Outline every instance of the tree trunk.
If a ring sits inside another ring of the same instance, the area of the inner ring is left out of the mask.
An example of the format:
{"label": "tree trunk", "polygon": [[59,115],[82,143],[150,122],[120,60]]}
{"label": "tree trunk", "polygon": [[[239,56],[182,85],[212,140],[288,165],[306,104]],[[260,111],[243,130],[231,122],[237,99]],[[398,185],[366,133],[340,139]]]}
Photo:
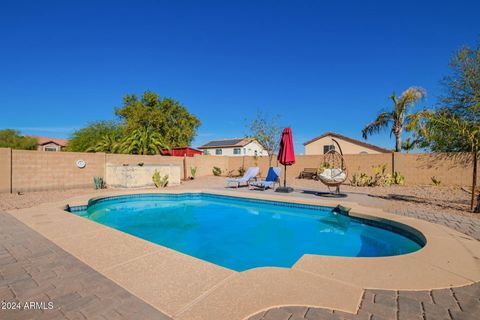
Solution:
{"label": "tree trunk", "polygon": [[480,192],[477,197],[477,205],[474,211],[476,213],[480,213]]}
{"label": "tree trunk", "polygon": [[472,186],[471,205],[471,210],[474,212],[479,212],[480,210],[480,206],[477,202],[477,206],[474,211],[476,192],[477,168],[478,156],[478,154],[476,149],[475,148],[472,154],[473,164],[473,177]]}
{"label": "tree trunk", "polygon": [[395,133],[396,141],[395,152],[401,152],[401,133]]}
{"label": "tree trunk", "polygon": [[272,163],[273,157],[274,154],[272,153],[270,154],[269,155],[269,167],[272,167]]}

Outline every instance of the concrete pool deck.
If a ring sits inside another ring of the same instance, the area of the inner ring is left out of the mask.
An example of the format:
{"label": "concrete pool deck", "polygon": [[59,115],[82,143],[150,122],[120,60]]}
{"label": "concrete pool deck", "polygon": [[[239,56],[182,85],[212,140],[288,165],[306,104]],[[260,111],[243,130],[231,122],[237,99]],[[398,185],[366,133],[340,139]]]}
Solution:
{"label": "concrete pool deck", "polygon": [[[353,314],[357,311],[365,289],[410,290],[426,290],[464,286],[480,281],[480,268],[478,260],[480,253],[480,242],[446,227],[419,220],[387,213],[379,209],[365,207],[343,199],[327,200],[319,198],[247,192],[239,190],[197,189],[166,189],[166,193],[204,192],[261,199],[334,206],[340,203],[352,208],[352,215],[366,215],[373,219],[381,220],[386,219],[411,226],[424,234],[427,239],[427,245],[419,251],[402,256],[383,258],[350,258],[304,255],[291,269],[281,268],[258,268],[239,273],[192,257],[149,242],[63,211],[64,205],[82,205],[95,195],[85,195],[67,200],[41,205],[33,208],[10,211],[12,215],[63,249],[138,297],[174,319],[244,319],[262,310],[280,306],[293,305],[325,308],[339,310]],[[158,193],[158,190],[139,190],[135,191],[108,191],[103,196],[137,193]]]}

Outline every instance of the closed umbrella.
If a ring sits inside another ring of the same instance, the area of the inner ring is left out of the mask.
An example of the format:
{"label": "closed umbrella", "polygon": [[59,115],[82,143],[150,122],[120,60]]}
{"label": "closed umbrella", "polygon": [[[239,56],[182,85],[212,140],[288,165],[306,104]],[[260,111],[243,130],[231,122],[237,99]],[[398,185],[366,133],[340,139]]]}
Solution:
{"label": "closed umbrella", "polygon": [[286,167],[291,165],[295,163],[295,157],[293,144],[292,137],[292,132],[290,128],[284,128],[282,134],[279,150],[278,156],[277,158],[280,163],[284,165],[284,186],[276,189],[277,192],[281,192],[288,193],[293,191],[293,188],[286,186]]}

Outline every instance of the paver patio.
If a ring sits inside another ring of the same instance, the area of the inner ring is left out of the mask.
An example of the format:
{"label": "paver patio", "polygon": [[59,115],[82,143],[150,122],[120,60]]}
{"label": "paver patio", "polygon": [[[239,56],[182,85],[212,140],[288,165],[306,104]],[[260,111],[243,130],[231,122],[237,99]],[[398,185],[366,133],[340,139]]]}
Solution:
{"label": "paver patio", "polygon": [[0,212],[0,301],[11,302],[21,302],[22,306],[26,302],[53,302],[53,310],[0,310],[0,319],[148,319],[165,320],[170,319],[159,311],[141,300],[63,250],[7,213]]}
{"label": "paver patio", "polygon": [[[0,212],[0,301],[54,301],[54,310],[5,311],[0,309],[0,319],[17,319],[50,319],[170,319],[160,312],[97,272],[8,214]],[[480,319],[480,282],[465,287],[427,291],[404,291],[366,290],[357,315],[333,310],[297,306],[276,308],[260,312],[250,320],[344,319]],[[480,219],[466,216],[456,216],[439,211],[435,212],[400,208],[394,213],[415,217],[444,225],[480,240]],[[383,200],[360,195],[351,195],[350,200],[381,208]],[[296,194],[300,197],[313,195]]]}

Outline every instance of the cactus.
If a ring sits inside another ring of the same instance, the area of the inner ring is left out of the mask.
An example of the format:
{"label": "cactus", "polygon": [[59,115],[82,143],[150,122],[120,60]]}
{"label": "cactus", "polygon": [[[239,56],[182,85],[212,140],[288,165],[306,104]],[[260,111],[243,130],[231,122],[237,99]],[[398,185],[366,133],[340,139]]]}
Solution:
{"label": "cactus", "polygon": [[157,188],[163,188],[167,186],[169,177],[170,176],[166,175],[162,177],[159,172],[155,169],[152,179],[154,183]]}
{"label": "cactus", "polygon": [[93,180],[94,178],[95,189],[103,189],[105,186],[104,182],[102,177],[94,177]]}

